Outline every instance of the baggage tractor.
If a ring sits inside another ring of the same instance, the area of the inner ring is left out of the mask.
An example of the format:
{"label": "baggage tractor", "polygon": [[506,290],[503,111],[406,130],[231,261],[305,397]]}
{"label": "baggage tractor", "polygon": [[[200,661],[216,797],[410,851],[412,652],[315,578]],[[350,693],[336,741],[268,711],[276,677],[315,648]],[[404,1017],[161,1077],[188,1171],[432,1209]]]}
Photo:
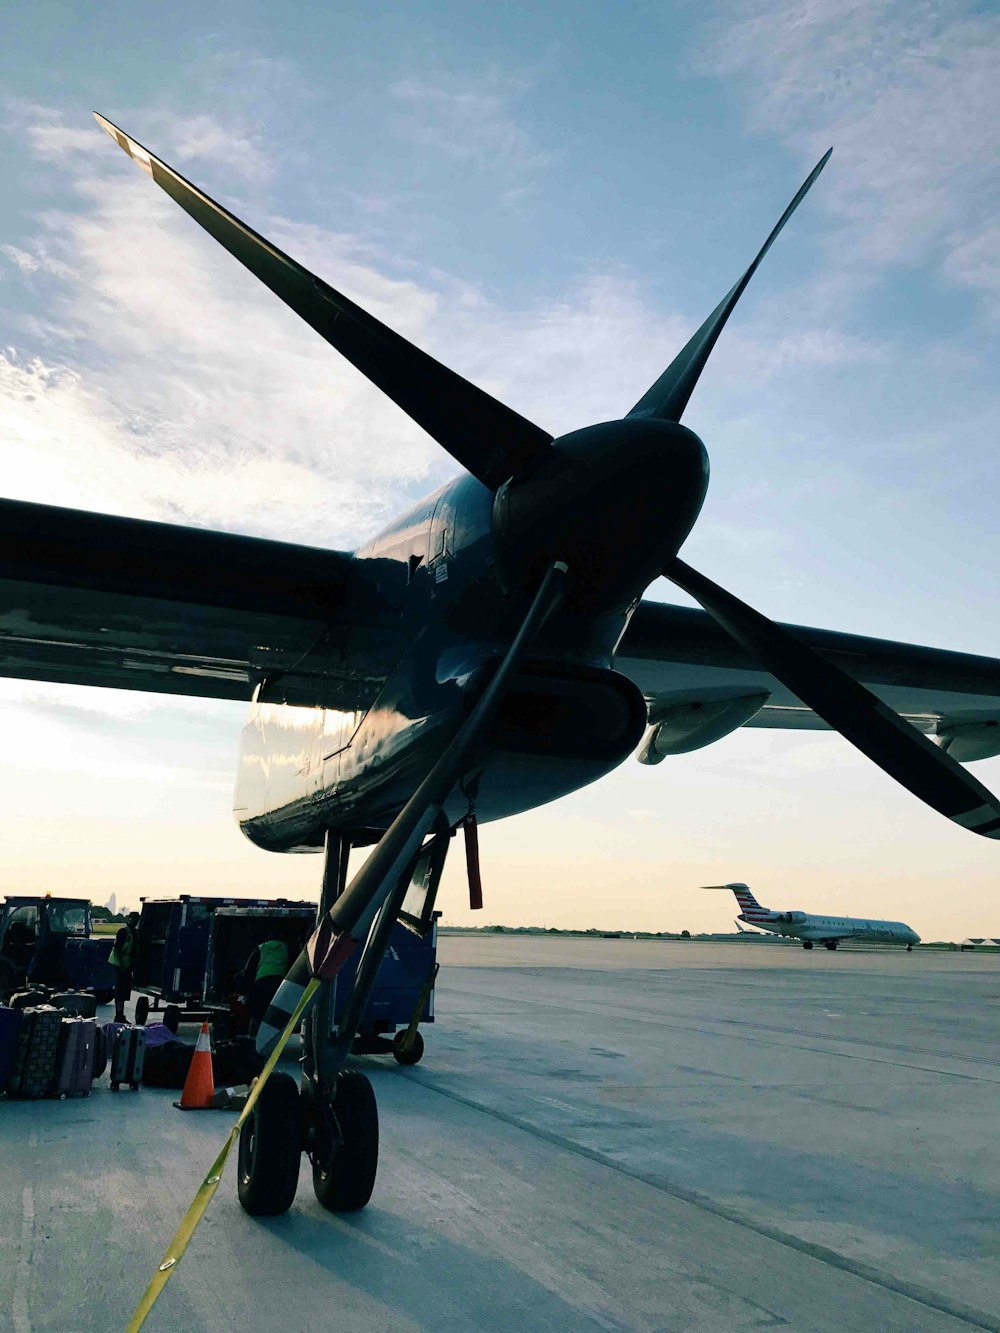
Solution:
{"label": "baggage tractor", "polygon": [[105,1071],[108,1061],[108,1041],[106,1032],[102,1026],[95,1024],[92,1071],[92,1078],[96,1079],[101,1077]]}
{"label": "baggage tractor", "polygon": [[60,1047],[52,1093],[60,1098],[89,1096],[93,1076],[94,1038],[96,1023],[92,1018],[70,1017],[62,1020]]}
{"label": "baggage tractor", "polygon": [[19,1098],[32,1099],[44,1097],[49,1093],[55,1078],[63,1016],[60,1011],[49,1006],[27,1008],[22,1011],[22,1025],[18,1034],[10,1085],[11,1094]]}
{"label": "baggage tractor", "polygon": [[138,1090],[142,1079],[145,1054],[145,1030],[142,1026],[119,1025],[111,1055],[110,1084],[112,1090],[117,1090],[121,1084],[126,1083],[134,1090]]}
{"label": "baggage tractor", "polygon": [[55,1006],[63,1009],[72,1015],[87,1019],[94,1018],[96,1013],[96,999],[94,994],[81,991],[65,991],[54,994],[51,998],[51,1003]]}
{"label": "baggage tractor", "polygon": [[23,1011],[0,1005],[0,1095],[7,1090],[13,1066],[18,1034],[23,1020]]}

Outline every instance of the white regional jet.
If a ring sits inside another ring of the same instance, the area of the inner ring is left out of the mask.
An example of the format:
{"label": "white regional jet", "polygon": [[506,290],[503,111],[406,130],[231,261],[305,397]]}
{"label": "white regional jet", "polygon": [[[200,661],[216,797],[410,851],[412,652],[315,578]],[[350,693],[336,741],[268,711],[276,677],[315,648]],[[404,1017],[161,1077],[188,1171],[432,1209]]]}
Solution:
{"label": "white regional jet", "polygon": [[724,885],[704,887],[714,890],[732,890],[741,909],[739,920],[768,932],[799,939],[805,949],[812,949],[814,942],[822,942],[828,950],[835,950],[841,940],[860,940],[905,945],[908,952],[921,938],[906,923],[856,918],[823,916],[799,911],[777,911],[761,906],[745,883],[730,883]]}

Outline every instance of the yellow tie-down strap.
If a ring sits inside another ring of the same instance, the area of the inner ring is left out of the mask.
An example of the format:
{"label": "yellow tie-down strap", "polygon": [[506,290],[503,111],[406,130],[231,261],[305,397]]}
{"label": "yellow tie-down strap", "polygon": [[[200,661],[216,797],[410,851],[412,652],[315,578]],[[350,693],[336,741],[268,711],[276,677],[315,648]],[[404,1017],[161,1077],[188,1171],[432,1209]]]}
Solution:
{"label": "yellow tie-down strap", "polygon": [[318,978],[312,978],[306,987],[296,1008],[282,1032],[259,1077],[253,1084],[244,1109],[233,1126],[222,1148],[199,1187],[191,1204],[166,1250],[163,1259],[148,1285],[127,1326],[126,1333],[138,1333],[163,1289],[179,1263],[220,1182],[226,1161],[244,1123],[252,1111],[283,1050],[320,982]]}

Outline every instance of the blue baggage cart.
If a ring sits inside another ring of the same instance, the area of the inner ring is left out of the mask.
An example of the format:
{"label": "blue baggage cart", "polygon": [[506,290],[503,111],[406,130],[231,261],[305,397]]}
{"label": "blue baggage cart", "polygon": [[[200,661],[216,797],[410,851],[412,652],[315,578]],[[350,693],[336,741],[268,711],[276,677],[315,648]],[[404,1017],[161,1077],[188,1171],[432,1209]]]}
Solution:
{"label": "blue baggage cart", "polygon": [[[416,1064],[423,1054],[423,1042],[416,1025],[434,1022],[434,982],[436,975],[437,921],[441,913],[434,912],[428,931],[420,933],[401,923],[395,924],[352,1048],[356,1054],[392,1054],[401,1064]],[[335,979],[334,1022],[340,1022],[346,1012],[355,978],[358,953],[347,960]]]}

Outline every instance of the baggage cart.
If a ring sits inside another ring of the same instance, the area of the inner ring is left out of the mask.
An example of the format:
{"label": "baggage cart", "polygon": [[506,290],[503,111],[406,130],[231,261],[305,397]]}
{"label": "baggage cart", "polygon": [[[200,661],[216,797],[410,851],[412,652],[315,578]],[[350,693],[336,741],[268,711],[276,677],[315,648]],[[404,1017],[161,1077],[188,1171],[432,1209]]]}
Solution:
{"label": "baggage cart", "polygon": [[[234,1013],[234,993],[231,984],[257,942],[269,936],[269,923],[277,921],[279,930],[291,929],[300,946],[315,924],[315,904],[282,900],[220,898],[185,895],[171,899],[142,899],[132,987],[140,993],[136,1005],[136,1022],[144,1022],[149,1012],[174,1007],[179,1022],[213,1021],[221,1026],[240,1025],[238,1007]],[[249,931],[235,922],[247,913],[255,924]],[[216,919],[221,912],[219,942],[215,944]],[[239,958],[236,953],[248,939],[246,952]]]}

